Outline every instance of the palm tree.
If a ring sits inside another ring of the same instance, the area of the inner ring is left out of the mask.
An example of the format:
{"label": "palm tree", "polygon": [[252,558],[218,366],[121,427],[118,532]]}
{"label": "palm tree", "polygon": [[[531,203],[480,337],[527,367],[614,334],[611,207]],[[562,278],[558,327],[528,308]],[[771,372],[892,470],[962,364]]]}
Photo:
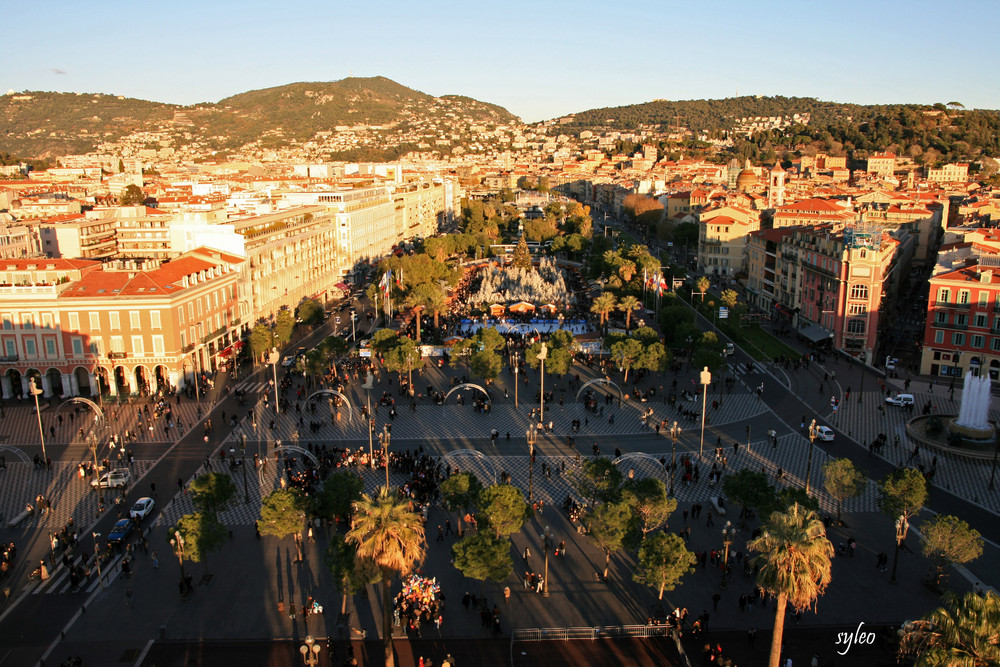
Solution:
{"label": "palm tree", "polygon": [[617,307],[618,310],[624,312],[626,316],[626,331],[628,331],[630,327],[630,323],[631,313],[640,307],[641,303],[637,297],[629,295],[622,298]]}
{"label": "palm tree", "polygon": [[603,293],[595,298],[590,311],[599,314],[600,318],[600,324],[603,325],[607,320],[609,313],[615,309],[616,305],[616,301],[614,295],[610,293]]}
{"label": "palm tree", "polygon": [[394,575],[406,576],[424,559],[426,548],[424,525],[420,515],[410,510],[407,503],[386,487],[382,487],[377,497],[373,498],[366,494],[352,504],[355,510],[354,526],[346,535],[347,540],[356,545],[358,557],[372,562],[381,571],[382,601],[382,628],[386,667],[394,667],[394,657],[392,648],[391,609],[390,587]]}
{"label": "palm tree", "polygon": [[630,260],[624,260],[617,271],[625,284],[629,283],[637,270],[635,263]]}
{"label": "palm tree", "polygon": [[704,302],[705,293],[707,292],[710,286],[710,281],[707,277],[703,276],[696,281],[696,286],[698,290],[701,294],[701,301]]}
{"label": "palm tree", "polygon": [[447,305],[445,289],[442,285],[438,285],[433,290],[428,293],[428,299],[425,305],[433,313],[434,321],[434,326],[436,330],[439,328],[439,314],[447,309]]}
{"label": "palm tree", "polygon": [[919,621],[904,624],[900,644],[900,656],[915,656],[915,667],[983,667],[1000,664],[1000,598],[993,591],[982,595],[971,592],[960,598],[951,594],[945,599],[946,605],[934,610]]}
{"label": "palm tree", "polygon": [[786,607],[790,603],[795,610],[803,610],[812,606],[831,582],[831,559],[835,550],[826,535],[824,526],[817,513],[795,503],[784,512],[773,512],[763,527],[763,533],[748,544],[748,549],[761,553],[756,560],[762,567],[758,575],[758,585],[767,592],[777,596],[777,604],[769,663],[769,667],[779,667],[780,656]]}

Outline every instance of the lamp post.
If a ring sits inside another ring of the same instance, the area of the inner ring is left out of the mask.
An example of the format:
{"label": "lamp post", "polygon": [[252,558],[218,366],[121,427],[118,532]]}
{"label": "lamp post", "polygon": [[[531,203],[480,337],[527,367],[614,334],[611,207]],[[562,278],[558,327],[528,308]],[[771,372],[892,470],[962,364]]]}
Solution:
{"label": "lamp post", "polygon": [[362,386],[366,391],[367,416],[369,441],[370,459],[373,459],[373,438],[372,434],[373,420],[371,416],[370,391],[373,387],[373,374],[369,372],[366,377],[366,381]]}
{"label": "lamp post", "polygon": [[543,534],[540,536],[543,542],[544,556],[543,592],[543,597],[549,597],[549,591],[548,584],[549,576],[548,571],[549,555],[553,541],[549,526],[545,525]]}
{"label": "lamp post", "polygon": [[380,436],[380,442],[382,445],[384,450],[386,485],[387,490],[389,487],[389,449],[391,434],[386,423],[383,427],[383,432]]}
{"label": "lamp post", "polygon": [[710,371],[706,365],[700,373],[700,383],[702,386],[703,404],[703,408],[701,416],[701,425],[700,450],[699,457],[703,459],[704,440],[705,422],[707,407],[707,392],[712,380]]}
{"label": "lamp post", "polygon": [[674,421],[669,431],[669,436],[672,443],[671,468],[670,477],[669,496],[674,497],[674,482],[676,467],[676,447],[681,431],[676,420]]}
{"label": "lamp post", "polygon": [[197,365],[195,362],[195,355],[198,354],[198,348],[196,347],[191,353],[192,376],[196,391],[196,401],[200,403],[200,391],[198,377]]}
{"label": "lamp post", "polygon": [[241,449],[243,476],[243,480],[245,492],[245,503],[249,503],[249,495],[247,482],[246,465],[246,434],[242,433],[240,435]]}
{"label": "lamp post", "polygon": [[36,406],[36,413],[40,435],[43,458],[46,465],[48,461],[46,453],[44,434],[44,431],[40,414],[39,399],[38,400],[39,395],[43,393],[43,390],[37,387],[35,378],[29,378],[29,390],[34,398]]}
{"label": "lamp post", "polygon": [[535,459],[534,447],[537,437],[537,430],[535,424],[530,424],[526,433],[526,438],[529,448],[529,491],[528,498],[529,502],[533,502],[533,474]]}
{"label": "lamp post", "polygon": [[810,490],[811,480],[811,468],[814,443],[818,436],[816,420],[813,419],[809,427],[809,437],[810,445],[807,462],[807,469],[805,489],[805,492],[808,496]]}
{"label": "lamp post", "polygon": [[352,325],[352,344],[356,339],[356,312],[352,307],[350,314],[351,321]]}
{"label": "lamp post", "polygon": [[727,521],[722,530],[722,536],[724,547],[724,553],[723,570],[721,588],[725,589],[727,585],[728,561],[728,554],[736,532],[736,528],[732,525],[731,521]]}
{"label": "lamp post", "polygon": [[174,537],[169,540],[172,547],[176,555],[177,555],[182,579],[185,579],[185,574],[183,562],[184,546],[184,540],[180,532],[175,530]]}
{"label": "lamp post", "polygon": [[861,371],[861,375],[860,388],[858,394],[858,404],[862,403],[863,392],[865,373],[865,367],[867,359],[867,353],[862,349],[861,358],[862,366]]}
{"label": "lamp post", "polygon": [[100,509],[104,502],[103,493],[103,489],[100,483],[100,471],[98,466],[97,453],[97,439],[95,434],[91,434],[90,448],[93,456],[94,466],[94,473],[96,477],[99,504],[98,509],[98,514],[100,513]]}
{"label": "lamp post", "polygon": [[280,359],[280,355],[276,347],[273,347],[269,357],[269,362],[272,366],[274,388],[275,410],[276,415],[280,414],[279,408],[278,389],[278,385],[276,369],[277,364]]}
{"label": "lamp post", "polygon": [[518,403],[518,385],[519,363],[519,356],[516,350],[513,354],[513,369],[515,380],[515,409],[519,408]]}
{"label": "lamp post", "polygon": [[303,659],[304,663],[307,667],[314,667],[319,664],[319,658],[318,658],[321,648],[319,644],[315,643],[315,639],[311,635],[307,635],[304,640],[305,644],[301,645],[299,649]]}
{"label": "lamp post", "polygon": [[544,403],[545,399],[544,392],[544,375],[545,359],[547,358],[548,348],[545,342],[541,342],[538,357],[540,361],[540,416],[539,423],[544,425]]}
{"label": "lamp post", "polygon": [[98,538],[102,536],[100,532],[93,532],[92,535],[94,543],[94,548],[95,558],[97,566],[99,578],[99,583],[101,588],[104,589],[103,577],[101,570],[101,562],[100,551],[98,542]]}
{"label": "lamp post", "polygon": [[900,547],[905,540],[909,526],[908,521],[905,515],[900,515],[895,523],[896,533],[895,547],[893,561],[893,566],[890,578],[890,583],[895,585],[897,572],[898,556]]}

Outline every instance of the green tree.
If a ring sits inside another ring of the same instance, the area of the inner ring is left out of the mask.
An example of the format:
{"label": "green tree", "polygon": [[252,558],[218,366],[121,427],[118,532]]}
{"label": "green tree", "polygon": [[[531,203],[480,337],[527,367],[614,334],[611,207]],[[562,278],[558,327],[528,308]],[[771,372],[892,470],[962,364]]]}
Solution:
{"label": "green tree", "polygon": [[451,475],[440,484],[440,490],[447,510],[457,512],[458,516],[457,528],[460,537],[464,534],[463,525],[463,512],[476,506],[483,488],[479,480],[474,474],[466,472],[459,472]]}
{"label": "green tree", "polygon": [[262,499],[258,526],[259,532],[263,535],[270,535],[282,540],[289,535],[293,536],[297,552],[297,561],[301,562],[303,558],[301,538],[305,520],[305,515],[302,498],[297,491],[288,488],[273,491]]}
{"label": "green tree", "polygon": [[769,484],[767,476],[763,473],[744,468],[735,473],[727,474],[723,480],[723,492],[727,498],[741,506],[740,519],[744,517],[747,509],[756,508],[762,512],[775,505],[776,492],[773,486]]}
{"label": "green tree", "polygon": [[774,512],[764,524],[762,534],[748,543],[748,549],[759,553],[756,562],[761,566],[758,576],[758,585],[764,590],[776,596],[777,603],[769,662],[769,667],[779,667],[786,608],[788,604],[800,611],[811,607],[825,591],[831,580],[833,546],[827,538],[823,523],[815,512],[806,510],[796,504],[784,512]]}
{"label": "green tree", "polygon": [[483,489],[479,495],[478,507],[485,519],[485,527],[492,531],[498,539],[509,536],[519,531],[531,515],[532,510],[525,500],[523,492],[518,488],[510,484],[494,484]]}
{"label": "green tree", "polygon": [[146,198],[142,188],[134,184],[130,184],[126,188],[120,199],[120,205],[125,206],[130,206],[142,204]]}
{"label": "green tree", "polygon": [[510,551],[510,542],[487,533],[480,532],[463,538],[455,543],[451,550],[455,567],[461,571],[464,576],[481,581],[481,597],[485,597],[485,581],[501,582],[513,572],[513,562]]}
{"label": "green tree", "polygon": [[594,459],[584,461],[581,471],[576,478],[574,486],[583,498],[591,505],[600,502],[610,502],[618,499],[622,489],[623,476],[611,459],[604,457],[598,457]]}
{"label": "green tree", "polygon": [[426,551],[424,524],[421,516],[409,509],[409,503],[386,487],[382,487],[377,497],[373,498],[365,494],[355,505],[354,527],[347,533],[346,539],[356,546],[358,558],[370,560],[381,571],[382,613],[382,633],[386,667],[394,667],[394,656],[392,648],[391,613],[391,584],[394,576],[406,576],[424,559]]}
{"label": "green tree", "polygon": [[616,300],[613,294],[605,292],[595,298],[591,306],[591,312],[599,315],[601,326],[607,322],[609,314],[616,308]]}
{"label": "green tree", "polygon": [[189,492],[192,498],[192,502],[199,513],[216,515],[225,509],[228,504],[236,494],[237,488],[231,477],[227,474],[215,473],[205,473],[192,480],[189,486]]}
{"label": "green tree", "polygon": [[280,345],[286,345],[291,339],[295,324],[295,319],[291,312],[287,309],[281,309],[278,313],[275,319],[274,331],[274,335]]}
{"label": "green tree", "polygon": [[603,579],[607,580],[612,553],[622,548],[623,542],[627,534],[632,516],[631,506],[627,500],[621,500],[616,502],[607,502],[600,504],[584,515],[583,522],[587,529],[588,536],[599,547],[604,551],[606,558]]}
{"label": "green tree", "polygon": [[628,339],[620,340],[612,345],[610,349],[610,358],[623,373],[623,384],[627,382],[630,369],[638,363],[643,356],[644,350],[642,344],[638,341],[629,337]]}
{"label": "green tree", "polygon": [[526,269],[526,270],[531,268],[531,258],[527,243],[526,237],[522,235],[515,248],[512,256],[511,265],[517,268]]}
{"label": "green tree", "polygon": [[207,559],[208,555],[212,552],[220,550],[227,540],[227,530],[219,521],[216,515],[211,512],[196,512],[182,516],[175,527],[169,531],[171,535],[179,533],[183,542],[183,556],[190,561],[204,563],[206,575],[209,574]]}
{"label": "green tree", "polygon": [[404,300],[404,305],[414,311],[414,320],[416,327],[416,342],[421,343],[421,319],[423,311],[427,308],[432,298],[436,287],[427,283],[421,283],[416,285],[409,291]]}
{"label": "green tree", "polygon": [[622,298],[617,306],[618,310],[625,313],[626,321],[626,332],[630,329],[631,316],[634,311],[640,308],[642,304],[639,299],[634,296],[629,295]]}
{"label": "green tree", "polygon": [[656,478],[648,477],[637,480],[631,479],[626,482],[624,487],[625,495],[628,499],[643,540],[647,537],[648,533],[665,525],[671,513],[675,512],[677,505],[677,501],[667,495],[667,490],[663,481]]}
{"label": "green tree", "polygon": [[[551,375],[565,375],[571,371],[574,357],[577,347],[576,340],[572,333],[566,330],[557,330],[552,333],[546,342],[547,352],[545,363],[545,371]],[[539,357],[542,342],[535,342],[525,351],[525,361],[533,369],[539,369],[541,364]]]}
{"label": "green tree", "polygon": [[250,338],[250,346],[255,362],[260,360],[263,356],[269,353],[276,343],[272,330],[267,324],[262,322],[256,324],[251,331]]}
{"label": "green tree", "polygon": [[796,487],[786,487],[779,490],[775,497],[775,503],[772,507],[772,511],[783,511],[795,504],[799,505],[806,510],[819,511],[819,501],[805,492],[804,488]]}
{"label": "green tree", "polygon": [[701,297],[701,301],[704,302],[704,298],[710,286],[710,281],[707,277],[703,276],[698,278],[695,284],[696,286],[696,291],[700,293]]}
{"label": "green tree", "polygon": [[841,523],[842,500],[859,496],[863,492],[865,481],[864,476],[855,468],[852,461],[847,458],[829,460],[823,465],[824,485],[827,491],[837,501],[837,523]]}
{"label": "green tree", "polygon": [[486,350],[480,350],[472,354],[469,361],[469,365],[472,372],[477,376],[483,378],[487,384],[494,380],[499,374],[503,367],[503,361],[499,355],[494,352]]}
{"label": "green tree", "polygon": [[344,355],[348,349],[348,343],[341,337],[332,335],[325,338],[321,344],[323,352],[329,360],[334,360]]}
{"label": "green tree", "polygon": [[941,582],[944,569],[953,563],[964,564],[981,557],[984,546],[984,540],[978,531],[970,527],[968,523],[956,517],[948,515],[938,515],[921,526],[925,540],[923,548],[924,555],[932,560],[936,569],[935,582]]}
{"label": "green tree", "polygon": [[333,575],[338,590],[341,594],[341,614],[346,614],[346,605],[348,597],[355,595],[363,590],[366,585],[378,583],[380,579],[380,571],[369,561],[358,558],[356,545],[350,542],[341,534],[335,532],[327,549],[324,560]]}
{"label": "green tree", "polygon": [[313,326],[322,323],[324,316],[324,306],[314,299],[304,299],[298,306],[296,310],[296,317],[308,326]]}
{"label": "green tree", "polygon": [[694,571],[696,556],[687,549],[682,537],[668,532],[660,532],[643,542],[639,549],[637,567],[632,579],[638,583],[644,584],[658,591],[658,599],[662,599],[664,591],[673,590],[682,577],[686,574]]}
{"label": "green tree", "polygon": [[945,597],[945,605],[932,611],[921,620],[904,624],[901,633],[899,652],[901,658],[915,658],[915,667],[990,667],[1000,664],[1000,599],[995,592],[990,591],[984,594],[970,592],[961,597],[951,594]]}
{"label": "green tree", "polygon": [[322,349],[312,349],[305,353],[299,362],[304,373],[309,376],[314,377],[320,375],[326,368],[326,355]]}
{"label": "green tree", "polygon": [[927,485],[924,476],[914,468],[902,468],[892,472],[880,483],[879,508],[887,515],[896,520],[895,547],[891,580],[895,582],[895,577],[899,548],[906,538],[910,519],[918,513],[926,501],[927,495]]}
{"label": "green tree", "polygon": [[360,475],[350,469],[340,468],[325,479],[319,491],[311,495],[313,513],[321,518],[332,519],[349,520],[353,509],[353,503],[359,500],[364,489],[364,484]]}

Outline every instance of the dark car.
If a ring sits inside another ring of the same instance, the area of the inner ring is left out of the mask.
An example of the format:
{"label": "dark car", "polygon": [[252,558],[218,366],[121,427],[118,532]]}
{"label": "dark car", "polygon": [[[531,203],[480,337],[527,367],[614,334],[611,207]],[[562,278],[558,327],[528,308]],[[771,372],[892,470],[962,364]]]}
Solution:
{"label": "dark car", "polygon": [[134,528],[133,520],[129,519],[119,519],[114,525],[108,537],[108,543],[117,543],[122,542],[128,538]]}

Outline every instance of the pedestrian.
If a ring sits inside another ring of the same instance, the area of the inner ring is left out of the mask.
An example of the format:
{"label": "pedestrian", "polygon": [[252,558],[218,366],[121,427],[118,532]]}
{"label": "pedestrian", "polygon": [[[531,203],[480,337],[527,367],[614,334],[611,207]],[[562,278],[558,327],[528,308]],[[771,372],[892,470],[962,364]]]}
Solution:
{"label": "pedestrian", "polygon": [[439,524],[437,527],[437,536],[436,541],[443,541],[444,539],[444,532],[443,527]]}
{"label": "pedestrian", "polygon": [[718,605],[721,599],[721,595],[719,593],[715,593],[712,597],[713,607],[713,611],[717,611]]}
{"label": "pedestrian", "polygon": [[708,510],[706,517],[707,516],[706,526],[713,526],[714,524],[713,518],[713,514],[711,510]]}
{"label": "pedestrian", "polygon": [[754,648],[757,631],[755,627],[751,627],[747,632],[747,636],[748,646]]}
{"label": "pedestrian", "polygon": [[151,555],[151,557],[154,569],[158,569],[159,565],[159,562],[157,552],[154,550]]}
{"label": "pedestrian", "polygon": [[511,596],[511,591],[509,586],[504,587],[504,592],[505,604],[509,604],[509,600]]}
{"label": "pedestrian", "polygon": [[129,585],[126,590],[127,605],[131,608],[132,607],[133,595],[132,587],[133,586]]}
{"label": "pedestrian", "polygon": [[445,526],[445,534],[448,535],[452,535],[453,533],[451,522],[449,517],[449,519],[446,519]]}

